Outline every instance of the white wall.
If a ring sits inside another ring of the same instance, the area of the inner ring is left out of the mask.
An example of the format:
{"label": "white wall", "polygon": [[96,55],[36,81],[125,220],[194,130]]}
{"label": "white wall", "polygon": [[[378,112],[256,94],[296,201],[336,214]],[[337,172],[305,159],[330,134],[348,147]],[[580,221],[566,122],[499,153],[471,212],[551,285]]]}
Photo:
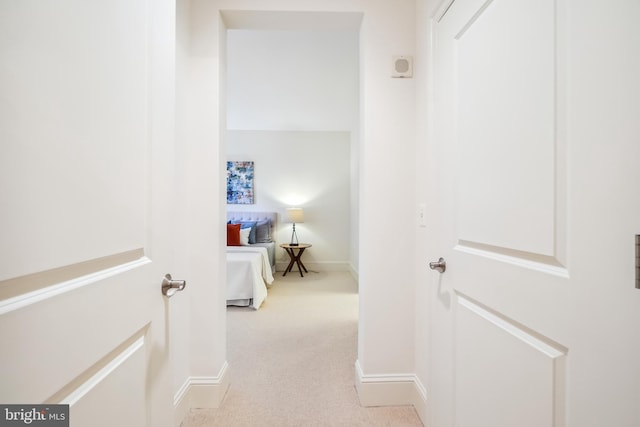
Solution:
{"label": "white wall", "polygon": [[226,234],[224,205],[225,201],[224,182],[226,175],[226,117],[219,100],[224,97],[224,87],[218,83],[225,80],[225,53],[224,49],[226,32],[214,5],[206,1],[178,0],[177,5],[176,94],[176,143],[178,147],[176,162],[180,199],[166,202],[178,204],[177,228],[181,231],[175,251],[187,282],[189,301],[175,306],[173,315],[181,320],[172,325],[172,364],[175,368],[174,374],[176,425],[190,407],[218,407],[228,385],[226,353],[226,280],[224,238]]}
{"label": "white wall", "polygon": [[414,250],[416,241],[415,192],[415,79],[394,79],[390,77],[393,55],[413,54],[415,41],[415,4],[413,0],[395,1],[366,3],[361,35],[362,72],[361,76],[360,215],[360,321],[358,355],[358,363],[361,373],[360,398],[368,404],[388,404],[392,396],[385,394],[381,399],[375,391],[382,379],[411,387],[412,375],[405,375],[414,371],[414,322],[415,272],[406,255]]}
{"label": "white wall", "polygon": [[351,131],[358,127],[358,30],[344,31],[326,31],[228,30],[228,100],[228,129],[261,130],[314,130]]}
{"label": "white wall", "polygon": [[[416,123],[416,203],[425,205],[428,212],[432,212],[433,208],[430,196],[438,183],[428,182],[428,174],[430,157],[427,152],[426,145],[429,136],[430,124],[428,120],[432,105],[428,104],[429,96],[429,79],[431,75],[430,47],[431,39],[431,17],[437,2],[432,0],[416,0],[416,58],[414,65],[416,88],[416,112],[418,119]],[[420,382],[424,387],[428,386],[431,374],[429,370],[430,360],[429,344],[430,340],[430,286],[434,272],[427,268],[427,262],[437,259],[438,248],[434,247],[429,236],[434,236],[434,231],[437,225],[427,220],[424,225],[416,227],[416,245],[413,261],[416,279],[415,286],[415,373]],[[415,405],[425,425],[430,417],[428,404]]]}
{"label": "white wall", "polygon": [[[255,162],[255,205],[227,205],[227,211],[274,211],[278,213],[276,240],[277,244],[290,242],[292,225],[283,222],[285,208],[295,206],[304,208],[305,222],[295,226],[300,242],[310,243],[314,246],[305,253],[304,262],[308,269],[319,270],[350,270],[350,229],[349,210],[350,188],[348,184],[350,177],[350,134],[346,132],[259,131],[228,131],[227,156],[228,160],[249,160]],[[278,250],[277,255],[278,270],[283,270],[290,261],[284,250]]]}
{"label": "white wall", "polygon": [[[171,336],[171,354],[173,362],[172,367],[172,382],[174,395],[191,375],[190,363],[192,347],[191,342],[191,333],[190,298],[174,298],[172,306],[172,322],[170,326]],[[176,121],[183,123],[187,120],[186,113],[185,84],[188,80],[184,78],[189,48],[189,2],[177,1],[176,19],[176,74],[177,78],[176,95]],[[176,233],[176,246],[184,249],[175,252],[177,269],[175,277],[188,277],[189,265],[189,255],[186,249],[189,245],[189,236],[185,233]],[[187,186],[187,175],[185,164],[185,150],[176,149],[176,187],[182,189]],[[177,229],[186,230],[189,222],[187,209],[176,209]],[[179,206],[188,206],[188,193],[184,191],[177,191],[175,203]],[[182,419],[186,411],[186,408],[176,413],[176,419]],[[178,142],[183,138],[177,137]],[[191,288],[193,283],[188,283]]]}

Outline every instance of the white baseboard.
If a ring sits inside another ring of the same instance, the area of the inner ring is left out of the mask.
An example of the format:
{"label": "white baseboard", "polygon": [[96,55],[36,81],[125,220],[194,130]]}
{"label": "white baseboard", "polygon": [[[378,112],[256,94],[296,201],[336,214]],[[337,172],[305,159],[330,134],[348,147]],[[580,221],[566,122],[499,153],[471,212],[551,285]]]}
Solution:
{"label": "white baseboard", "polygon": [[349,263],[349,270],[352,276],[357,283],[359,280],[359,272],[354,266],[352,263]]}
{"label": "white baseboard", "polygon": [[[351,271],[352,268],[349,262],[308,262],[304,261],[303,263],[309,272],[314,271]],[[288,261],[286,262],[276,262],[276,271],[282,272],[286,269],[288,265]],[[297,265],[294,265],[291,273],[297,273],[298,269]]]}
{"label": "white baseboard", "polygon": [[414,374],[397,374],[365,375],[362,371],[359,361],[356,361],[355,368],[356,379],[355,379],[357,392],[361,405],[366,407],[381,406],[396,406],[413,405],[422,421],[426,426],[427,414],[427,401],[426,390],[418,377]]}
{"label": "white baseboard", "polygon": [[227,373],[228,368],[228,364],[225,362],[218,376],[214,377],[188,377],[175,395],[174,398],[174,426],[179,427],[189,410],[195,408],[218,408],[223,400],[229,386],[229,381]]}

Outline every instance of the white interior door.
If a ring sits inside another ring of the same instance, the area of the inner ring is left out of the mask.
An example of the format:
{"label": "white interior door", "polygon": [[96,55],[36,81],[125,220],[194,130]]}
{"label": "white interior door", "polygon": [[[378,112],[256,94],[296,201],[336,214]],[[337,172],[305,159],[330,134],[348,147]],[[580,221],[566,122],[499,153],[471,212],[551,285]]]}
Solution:
{"label": "white interior door", "polygon": [[174,11],[171,2],[118,0],[105,2],[23,0],[0,3],[0,187],[2,235],[0,249],[0,404],[70,404],[70,426],[169,426],[173,419],[169,369],[168,302],[160,293],[163,274],[171,272],[171,207],[172,196]]}
{"label": "white interior door", "polygon": [[631,19],[640,12],[638,2],[580,2],[548,0],[457,0],[446,3],[434,18],[434,138],[429,145],[434,161],[432,175],[437,240],[432,261],[444,256],[447,268],[443,274],[433,273],[431,397],[433,426],[480,427],[640,426],[637,328],[640,324],[640,290],[635,289],[635,237],[640,231],[640,216],[638,120],[640,28]]}

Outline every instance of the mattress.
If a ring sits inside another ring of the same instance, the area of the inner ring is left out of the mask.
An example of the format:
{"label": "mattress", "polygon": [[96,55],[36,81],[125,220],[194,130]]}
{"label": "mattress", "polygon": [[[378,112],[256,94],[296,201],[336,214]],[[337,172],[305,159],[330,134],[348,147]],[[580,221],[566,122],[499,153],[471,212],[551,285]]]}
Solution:
{"label": "mattress", "polygon": [[235,246],[227,247],[227,305],[242,306],[247,306],[258,309],[267,297],[267,288],[274,280],[270,263],[267,249],[263,247],[257,247],[253,246]]}
{"label": "mattress", "polygon": [[275,273],[275,263],[276,265],[275,259],[276,251],[275,246],[275,242],[271,242],[267,243],[258,243],[248,246],[249,248],[254,247],[262,247],[266,249],[267,250],[267,254],[271,268],[272,273]]}

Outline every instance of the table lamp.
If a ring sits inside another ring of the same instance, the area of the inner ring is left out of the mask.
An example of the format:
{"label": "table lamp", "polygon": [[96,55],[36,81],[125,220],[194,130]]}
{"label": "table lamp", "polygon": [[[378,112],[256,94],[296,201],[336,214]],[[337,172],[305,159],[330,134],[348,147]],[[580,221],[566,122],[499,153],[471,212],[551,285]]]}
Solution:
{"label": "table lamp", "polygon": [[293,246],[297,246],[299,245],[295,227],[295,223],[304,223],[304,213],[302,208],[293,208],[287,208],[286,210],[287,222],[293,223],[293,228],[290,245]]}

